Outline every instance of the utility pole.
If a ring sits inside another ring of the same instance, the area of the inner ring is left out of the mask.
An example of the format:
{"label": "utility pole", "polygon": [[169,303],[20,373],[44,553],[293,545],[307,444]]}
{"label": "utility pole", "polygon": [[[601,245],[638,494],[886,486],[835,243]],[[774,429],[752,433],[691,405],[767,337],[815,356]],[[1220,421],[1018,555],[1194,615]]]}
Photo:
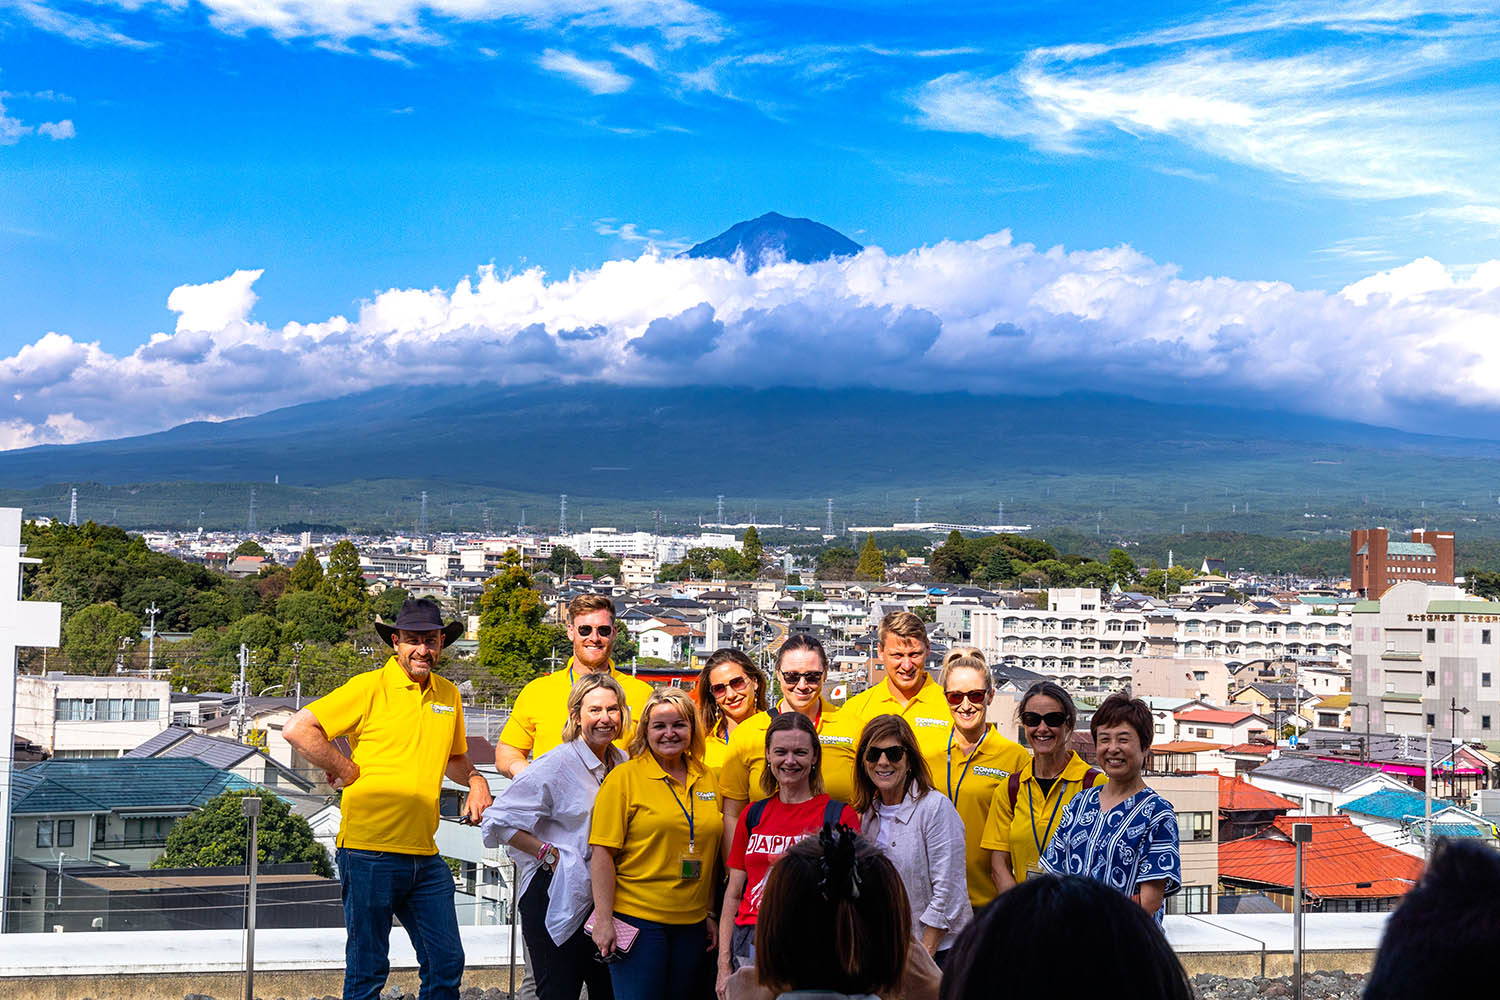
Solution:
{"label": "utility pole", "polygon": [[145,610],[150,616],[150,626],[148,640],[148,680],[154,679],[154,647],[156,635],[156,616],[161,612],[154,602]]}
{"label": "utility pole", "polygon": [[1293,840],[1295,847],[1294,870],[1293,931],[1293,1000],[1303,1000],[1303,973],[1304,915],[1303,903],[1304,857],[1305,845],[1312,840],[1312,825],[1307,823],[1293,824]]}
{"label": "utility pole", "polygon": [[236,704],[236,739],[242,742],[246,728],[246,700],[248,695],[247,672],[249,653],[247,644],[241,643],[239,653],[239,679],[237,683],[238,693],[238,700]]}
{"label": "utility pole", "polygon": [[1432,764],[1431,741],[1432,730],[1429,725],[1426,729],[1425,773],[1423,794],[1424,798],[1424,832],[1423,836],[1424,854],[1424,864],[1430,863],[1432,850],[1431,840],[1432,784]]}
{"label": "utility pole", "polygon": [[247,866],[247,889],[245,923],[245,985],[244,1000],[255,1000],[254,985],[254,944],[256,925],[258,857],[258,820],[261,810],[261,799],[256,796],[246,796],[242,801],[242,812],[249,822],[249,836]]}

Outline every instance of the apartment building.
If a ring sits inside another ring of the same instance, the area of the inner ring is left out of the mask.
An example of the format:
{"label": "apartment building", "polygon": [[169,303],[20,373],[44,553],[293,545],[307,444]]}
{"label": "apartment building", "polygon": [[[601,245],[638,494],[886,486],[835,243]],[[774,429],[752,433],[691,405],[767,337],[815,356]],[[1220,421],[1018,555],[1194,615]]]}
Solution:
{"label": "apartment building", "polygon": [[[1121,608],[1111,606],[1098,589],[1060,588],[1049,590],[1046,609],[976,608],[969,610],[970,639],[994,663],[1037,671],[1073,688],[1108,691],[1131,682],[1137,657],[1216,661],[1230,666],[1262,660],[1289,660],[1337,664],[1347,663],[1350,652],[1350,624],[1347,615],[1300,607],[1275,613],[1245,610],[1241,605],[1223,605],[1212,610],[1192,611],[1160,606]],[[1230,692],[1210,690],[1218,685],[1203,669],[1204,678],[1189,677],[1185,685],[1161,693],[1224,698]]]}
{"label": "apartment building", "polygon": [[1410,541],[1390,541],[1387,528],[1380,527],[1371,529],[1355,529],[1350,534],[1350,563],[1351,589],[1362,597],[1378,599],[1391,587],[1403,581],[1450,585],[1454,583],[1454,557],[1455,537],[1453,533],[1414,528]]}
{"label": "apartment building", "polygon": [[171,719],[170,684],[165,680],[145,680],[133,677],[54,674],[16,676],[16,735],[31,741],[56,758],[117,758],[164,730]]}
{"label": "apartment building", "polygon": [[1435,734],[1469,740],[1493,740],[1500,734],[1500,604],[1476,599],[1456,587],[1408,581],[1395,584],[1378,600],[1361,601],[1355,605],[1350,705],[1367,712],[1370,732],[1419,735],[1431,729]]}

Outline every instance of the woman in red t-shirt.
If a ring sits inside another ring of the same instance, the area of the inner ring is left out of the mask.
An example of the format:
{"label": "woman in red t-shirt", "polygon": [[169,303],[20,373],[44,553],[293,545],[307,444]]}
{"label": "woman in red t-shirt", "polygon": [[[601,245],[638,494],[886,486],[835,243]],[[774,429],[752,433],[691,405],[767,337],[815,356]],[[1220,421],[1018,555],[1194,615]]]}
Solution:
{"label": "woman in red t-shirt", "polygon": [[845,804],[831,800],[822,790],[821,747],[814,725],[800,712],[782,712],[772,719],[767,728],[762,789],[768,797],[747,807],[742,813],[728,857],[729,876],[721,913],[717,990],[722,1000],[729,975],[743,965],[754,966],[754,934],[761,898],[770,868],[794,842],[821,830],[825,823],[841,823],[859,831],[859,815]]}

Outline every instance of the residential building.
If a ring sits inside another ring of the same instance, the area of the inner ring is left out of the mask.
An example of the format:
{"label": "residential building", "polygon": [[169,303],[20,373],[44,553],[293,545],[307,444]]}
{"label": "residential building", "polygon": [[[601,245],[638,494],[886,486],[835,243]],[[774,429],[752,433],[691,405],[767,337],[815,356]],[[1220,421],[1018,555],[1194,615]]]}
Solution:
{"label": "residential building", "polygon": [[1474,839],[1494,846],[1496,838],[1495,826],[1481,815],[1440,800],[1428,800],[1419,792],[1407,790],[1381,789],[1338,806],[1338,812],[1349,817],[1355,825],[1376,841],[1416,857],[1425,857],[1427,818],[1429,808],[1433,837]]}
{"label": "residential building", "polygon": [[670,623],[666,621],[652,624],[636,633],[639,655],[643,657],[651,657],[671,663],[687,661],[692,645],[692,629],[688,625],[680,623]]}
{"label": "residential building", "polygon": [[1292,839],[1294,824],[1305,823],[1312,827],[1312,839],[1303,846],[1303,898],[1311,912],[1385,912],[1392,909],[1421,876],[1422,862],[1402,852],[1375,842],[1346,816],[1281,817],[1257,835],[1219,844],[1219,880],[1225,892],[1261,892],[1287,912],[1292,911],[1296,849]]}
{"label": "residential building", "polygon": [[1176,727],[1175,738],[1179,740],[1200,740],[1223,745],[1239,744],[1270,736],[1275,732],[1271,719],[1254,712],[1238,709],[1216,709],[1193,707],[1174,713],[1173,717]]}
{"label": "residential building", "polygon": [[1252,785],[1275,793],[1295,803],[1294,816],[1328,816],[1334,814],[1336,807],[1382,788],[1408,790],[1409,786],[1396,778],[1366,766],[1321,760],[1315,757],[1284,754],[1261,764],[1246,776]]}
{"label": "residential building", "polygon": [[1482,741],[1500,738],[1500,603],[1477,600],[1456,587],[1405,581],[1390,588],[1379,600],[1360,601],[1354,608],[1354,651],[1351,689],[1354,702],[1368,711],[1368,728],[1376,732],[1421,734],[1427,731],[1460,739]]}
{"label": "residential building", "polygon": [[1300,809],[1299,803],[1251,784],[1241,776],[1219,776],[1218,820],[1220,842],[1235,840],[1256,835],[1290,812]]}
{"label": "residential building", "polygon": [[1368,529],[1356,529],[1350,532],[1350,565],[1351,589],[1362,598],[1379,599],[1393,586],[1404,581],[1415,581],[1430,584],[1453,585],[1455,534],[1424,529],[1413,529],[1410,541],[1390,541],[1387,529],[1383,527]]}
{"label": "residential building", "polygon": [[52,674],[16,676],[16,734],[40,746],[56,759],[118,757],[166,728],[171,717],[170,683],[165,680],[147,680],[134,677]]}
{"label": "residential building", "polygon": [[1218,800],[1217,776],[1193,774],[1151,774],[1145,776],[1148,786],[1171,802],[1178,824],[1182,890],[1167,900],[1167,912],[1177,914],[1203,914],[1215,912],[1218,881],[1218,841],[1216,815]]}
{"label": "residential building", "polygon": [[260,749],[231,739],[201,735],[183,727],[172,726],[125,754],[126,759],[156,758],[197,759],[219,769],[236,775],[256,786],[305,792],[312,789],[315,782],[272,759]]}

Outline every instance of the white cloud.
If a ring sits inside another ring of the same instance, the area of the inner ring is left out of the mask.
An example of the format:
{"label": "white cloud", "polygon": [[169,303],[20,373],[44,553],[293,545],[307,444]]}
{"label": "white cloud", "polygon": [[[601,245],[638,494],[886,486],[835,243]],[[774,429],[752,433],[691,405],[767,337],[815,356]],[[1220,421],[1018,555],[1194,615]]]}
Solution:
{"label": "white cloud", "polygon": [[1336,293],[1299,290],[1285,283],[1209,278],[1191,281],[1128,247],[1072,252],[1014,243],[1004,232],[967,242],[948,241],[893,257],[874,247],[856,257],[806,265],[783,262],[748,275],[726,261],[677,259],[650,252],[554,280],[537,268],[506,275],[487,267],[449,289],[392,288],[363,303],[356,316],[270,327],[254,319],[256,269],[171,291],[167,303],[180,314],[175,332],[146,335],[135,352],[119,357],[55,331],[0,362],[0,448],[146,432],[193,419],[223,419],[388,384],[602,380],[614,384],[867,385],[914,390],[1059,391],[1103,385],[1150,399],[1287,399],[1312,412],[1409,427],[1421,412],[1500,411],[1500,260],[1462,276],[1426,259],[1371,276]]}
{"label": "white cloud", "polygon": [[1106,153],[1112,141],[1170,140],[1217,158],[1357,198],[1432,198],[1484,208],[1500,205],[1500,178],[1493,169],[1492,152],[1500,138],[1500,94],[1491,72],[1500,38],[1500,21],[1493,7],[1431,3],[1271,4],[1104,44],[1055,45],[1030,49],[1013,67],[1000,72],[958,71],[933,78],[910,96],[925,127],[1018,140],[1057,153]]}
{"label": "white cloud", "polygon": [[56,122],[45,122],[37,126],[38,133],[47,136],[55,141],[74,138],[77,134],[73,123],[69,118]]}
{"label": "white cloud", "polygon": [[527,28],[575,25],[584,28],[653,29],[673,44],[691,40],[714,41],[723,35],[720,16],[687,0],[203,0],[191,6],[174,0],[99,0],[91,2],[12,0],[17,9],[36,26],[88,44],[144,45],[96,19],[99,7],[121,12],[150,11],[164,18],[182,17],[201,6],[214,28],[233,35],[260,28],[282,40],[307,39],[341,42],[357,38],[423,45],[442,44],[444,23],[512,22]]}
{"label": "white cloud", "polygon": [[608,61],[586,61],[573,54],[547,48],[537,62],[545,70],[568,77],[580,86],[597,95],[620,93],[630,88],[633,82],[631,78],[616,71]]}

